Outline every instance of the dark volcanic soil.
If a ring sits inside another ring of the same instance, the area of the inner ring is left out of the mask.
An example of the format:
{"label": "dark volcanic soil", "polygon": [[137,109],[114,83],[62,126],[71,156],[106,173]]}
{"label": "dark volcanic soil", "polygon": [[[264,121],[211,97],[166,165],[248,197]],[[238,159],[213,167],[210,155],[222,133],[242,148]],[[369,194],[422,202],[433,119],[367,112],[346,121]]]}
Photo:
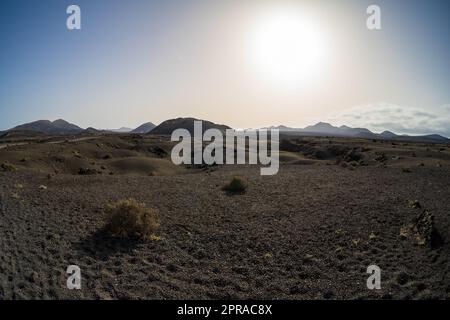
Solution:
{"label": "dark volcanic soil", "polygon": [[[341,164],[304,156],[300,153],[286,153],[279,174],[262,178],[257,167],[243,166],[223,166],[214,171],[176,172],[172,175],[116,174],[80,175],[68,172],[49,176],[40,164],[39,171],[20,166],[9,153],[22,152],[25,145],[1,150],[0,161],[5,158],[19,168],[14,172],[0,172],[0,299],[120,299],[214,299],[218,298],[291,299],[407,299],[450,298],[450,168],[444,156],[437,160],[431,156],[424,156],[405,158],[406,151],[399,151],[400,160],[393,160],[387,151],[387,161],[375,160],[376,154],[366,156],[369,165]],[[103,233],[106,204],[131,196],[159,210],[161,222],[160,240],[140,242],[112,238]],[[415,237],[401,237],[401,228],[422,211],[426,210],[434,215],[436,228],[442,239],[438,246],[419,245]],[[248,191],[241,195],[227,195],[221,187],[236,174],[248,179]],[[82,290],[68,290],[66,268],[73,264],[78,265],[82,273]],[[370,290],[366,288],[367,267],[373,263],[381,268],[381,290]],[[421,208],[410,206],[412,200],[419,200]]]}

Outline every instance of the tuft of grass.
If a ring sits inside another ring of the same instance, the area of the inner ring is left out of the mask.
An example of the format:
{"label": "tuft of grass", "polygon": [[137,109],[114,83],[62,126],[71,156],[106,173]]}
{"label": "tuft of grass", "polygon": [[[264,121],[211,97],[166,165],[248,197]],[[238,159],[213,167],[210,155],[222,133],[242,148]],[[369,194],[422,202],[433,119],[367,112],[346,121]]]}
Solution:
{"label": "tuft of grass", "polygon": [[8,162],[5,162],[0,165],[2,166],[0,166],[3,171],[8,172],[13,172],[17,170],[17,168],[12,164]]}
{"label": "tuft of grass", "polygon": [[79,152],[80,151],[74,150],[73,152],[74,156],[78,158],[82,158],[82,157]]}
{"label": "tuft of grass", "polygon": [[155,236],[155,233],[159,227],[159,219],[157,210],[152,208],[147,208],[145,204],[138,202],[135,198],[131,198],[112,203],[107,205],[107,223],[105,228],[107,232],[114,236],[136,239],[151,240],[159,239],[159,237]]}
{"label": "tuft of grass", "polygon": [[407,226],[403,226],[400,228],[400,232],[399,234],[401,238],[405,239],[409,237],[411,226],[409,225]]}
{"label": "tuft of grass", "polygon": [[233,177],[231,181],[226,185],[223,188],[224,191],[234,194],[241,194],[246,192],[248,186],[246,182],[245,182],[243,178],[236,176],[234,177]]}
{"label": "tuft of grass", "polygon": [[268,252],[264,254],[264,258],[269,259],[273,257],[273,254],[270,252]]}
{"label": "tuft of grass", "polygon": [[409,204],[410,207],[414,209],[420,208],[422,207],[419,201],[417,200],[413,200],[415,201],[410,201]]}
{"label": "tuft of grass", "polygon": [[11,198],[15,199],[19,199],[20,197],[21,196],[17,193],[15,192],[11,194]]}

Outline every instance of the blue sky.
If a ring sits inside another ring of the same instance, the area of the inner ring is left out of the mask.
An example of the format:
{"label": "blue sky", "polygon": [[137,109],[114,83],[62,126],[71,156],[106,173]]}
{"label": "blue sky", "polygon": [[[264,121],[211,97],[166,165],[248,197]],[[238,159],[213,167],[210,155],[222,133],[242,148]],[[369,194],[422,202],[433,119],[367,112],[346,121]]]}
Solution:
{"label": "blue sky", "polygon": [[[436,132],[450,136],[450,22],[450,1],[374,1],[328,0],[310,1],[164,0],[156,1],[132,0],[128,1],[110,0],[46,0],[40,1],[9,0],[0,2],[0,131],[33,120],[63,118],[84,127],[110,128],[126,126],[133,127],[147,121],[158,122],[177,116],[193,116],[240,127],[252,127],[282,124],[299,127],[321,120],[328,120],[334,123],[368,127],[374,130],[388,129],[402,133],[418,134]],[[253,42],[247,31],[258,12],[268,12],[266,25],[270,25],[270,10],[292,8],[297,7],[321,29],[327,42],[326,62],[309,71],[319,78],[313,88],[303,80],[286,85],[278,78],[275,84],[260,76],[267,66],[259,64],[254,70],[247,43]],[[380,5],[382,14],[382,30],[370,31],[365,27],[366,17],[365,9],[371,4]],[[66,28],[66,7],[71,4],[80,5],[82,13],[82,30],[70,31]]]}

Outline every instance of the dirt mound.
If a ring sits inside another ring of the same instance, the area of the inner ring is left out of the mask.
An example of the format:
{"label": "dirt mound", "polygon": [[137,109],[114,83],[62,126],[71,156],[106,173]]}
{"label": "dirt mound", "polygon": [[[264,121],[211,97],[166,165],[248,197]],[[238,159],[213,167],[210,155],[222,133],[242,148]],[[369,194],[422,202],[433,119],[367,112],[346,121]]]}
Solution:
{"label": "dirt mound", "polygon": [[155,175],[168,175],[185,173],[187,168],[175,166],[170,159],[171,142],[167,139],[162,140],[158,137],[131,134],[127,135],[112,135],[91,137],[87,140],[72,140],[61,137],[58,141],[29,143],[25,145],[15,145],[0,149],[0,157],[2,161],[9,164],[19,170],[30,170],[48,174],[92,175],[99,174],[128,174]]}
{"label": "dirt mound", "polygon": [[300,153],[310,158],[320,160],[335,160],[351,162],[352,161],[361,161],[364,157],[363,152],[361,152],[361,148],[340,144],[334,144],[328,145],[321,143],[315,143],[310,141],[304,142],[297,140],[283,139],[280,143],[280,151],[296,152]]}

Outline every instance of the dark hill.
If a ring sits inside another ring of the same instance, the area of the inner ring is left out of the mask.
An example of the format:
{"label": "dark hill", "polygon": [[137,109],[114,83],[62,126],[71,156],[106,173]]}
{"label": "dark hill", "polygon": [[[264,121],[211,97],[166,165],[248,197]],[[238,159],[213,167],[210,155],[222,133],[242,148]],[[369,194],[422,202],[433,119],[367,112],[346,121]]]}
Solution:
{"label": "dark hill", "polygon": [[225,125],[217,124],[209,121],[201,120],[193,118],[176,118],[178,119],[173,119],[165,121],[152,130],[149,134],[153,134],[168,135],[172,134],[173,131],[180,128],[188,130],[192,136],[194,133],[194,121],[202,121],[202,132],[206,131],[206,130],[214,128],[219,130],[224,131],[231,128]]}
{"label": "dark hill", "polygon": [[143,124],[131,131],[131,133],[137,133],[144,134],[149,132],[155,128],[157,126],[151,122],[148,122]]}
{"label": "dark hill", "polygon": [[61,119],[53,121],[45,120],[40,120],[29,123],[23,124],[15,127],[8,131],[27,131],[40,132],[50,134],[68,134],[79,133],[83,131],[83,129],[73,124]]}

